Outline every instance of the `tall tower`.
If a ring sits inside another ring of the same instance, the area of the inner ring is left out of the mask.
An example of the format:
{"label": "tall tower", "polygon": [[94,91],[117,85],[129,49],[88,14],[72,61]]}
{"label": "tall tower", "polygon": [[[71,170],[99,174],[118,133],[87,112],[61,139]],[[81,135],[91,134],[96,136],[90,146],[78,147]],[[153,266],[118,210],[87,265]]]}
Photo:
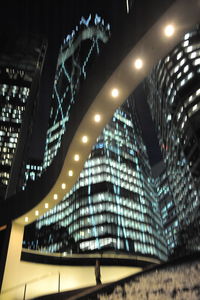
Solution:
{"label": "tall tower", "polygon": [[25,157],[27,153],[30,141],[30,137],[33,119],[35,115],[35,107],[37,106],[39,83],[40,75],[47,45],[45,41],[33,36],[29,37],[15,36],[1,36],[0,61],[0,147],[0,195],[3,197],[8,197],[16,191],[20,186],[23,174]]}
{"label": "tall tower", "polygon": [[160,146],[162,150],[163,156],[167,167],[166,171],[169,179],[169,183],[176,208],[178,220],[182,231],[185,237],[183,242],[188,249],[199,249],[199,243],[193,235],[196,234],[194,228],[199,229],[199,207],[200,203],[199,199],[200,193],[200,117],[200,34],[199,24],[192,31],[186,34],[183,39],[169,54],[166,58],[162,59],[152,72],[148,80],[148,100],[153,118],[158,132]]}
{"label": "tall tower", "polygon": [[97,59],[105,43],[107,43],[110,37],[110,25],[103,18],[98,15],[90,15],[86,18],[82,17],[76,27],[68,34],[64,38],[59,52],[51,101],[50,108],[50,113],[46,139],[44,158],[42,163],[34,163],[30,161],[27,163],[23,189],[26,185],[28,180],[34,180],[44,172],[52,163],[61,145],[62,138],[65,132],[69,130],[68,125],[71,114],[72,108],[75,102],[79,101],[78,96],[80,84],[86,79],[88,70],[94,60]]}
{"label": "tall tower", "polygon": [[117,251],[156,257],[162,260],[166,259],[166,248],[162,233],[161,220],[159,215],[158,204],[154,188],[149,164],[146,149],[142,140],[138,122],[135,113],[131,113],[132,109],[128,100],[121,108],[116,111],[110,123],[106,126],[93,147],[91,153],[77,182],[69,194],[66,194],[63,200],[36,222],[36,239],[32,248],[34,248],[49,252],[80,252]]}

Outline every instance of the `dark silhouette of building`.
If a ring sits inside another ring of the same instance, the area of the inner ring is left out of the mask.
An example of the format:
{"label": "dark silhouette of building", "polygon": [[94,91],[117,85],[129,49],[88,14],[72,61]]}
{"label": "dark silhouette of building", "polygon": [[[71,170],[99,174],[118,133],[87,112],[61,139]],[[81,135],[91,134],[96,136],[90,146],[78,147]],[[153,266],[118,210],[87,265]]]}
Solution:
{"label": "dark silhouette of building", "polygon": [[175,247],[177,246],[178,242],[179,225],[176,207],[173,198],[170,188],[168,180],[168,178],[165,166],[162,160],[161,162],[156,164],[152,169],[153,174],[155,178],[155,182],[156,188],[159,204],[159,208],[161,216],[164,231],[164,235],[169,253],[172,253]]}
{"label": "dark silhouette of building", "polygon": [[21,188],[26,163],[30,149],[31,135],[36,114],[39,90],[40,78],[44,60],[47,45],[44,39],[33,36],[25,37],[25,36],[1,34],[0,61],[0,170],[0,194],[2,198],[8,197]]}

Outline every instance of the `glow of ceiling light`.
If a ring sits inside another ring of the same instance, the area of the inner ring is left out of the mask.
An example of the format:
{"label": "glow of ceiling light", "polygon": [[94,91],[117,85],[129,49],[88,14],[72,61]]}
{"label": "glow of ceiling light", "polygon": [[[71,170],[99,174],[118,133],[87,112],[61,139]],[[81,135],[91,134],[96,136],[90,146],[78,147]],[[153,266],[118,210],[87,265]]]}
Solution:
{"label": "glow of ceiling light", "polygon": [[170,37],[174,34],[175,29],[173,25],[170,24],[166,26],[164,30],[165,36]]}
{"label": "glow of ceiling light", "polygon": [[80,157],[79,154],[75,154],[74,156],[74,160],[77,161],[79,161]]}
{"label": "glow of ceiling light", "polygon": [[38,216],[39,215],[39,211],[37,209],[35,212],[35,216]]}
{"label": "glow of ceiling light", "polygon": [[88,137],[87,136],[83,136],[82,138],[82,142],[85,143],[89,142],[88,141]]}
{"label": "glow of ceiling light", "polygon": [[95,114],[94,119],[95,122],[98,123],[101,121],[101,115],[99,114]]}
{"label": "glow of ceiling light", "polygon": [[113,98],[117,98],[119,95],[119,90],[117,88],[113,88],[115,89],[112,89],[111,94]]}
{"label": "glow of ceiling light", "polygon": [[68,174],[71,178],[73,176],[73,172],[74,171],[70,170],[69,169]]}
{"label": "glow of ceiling light", "polygon": [[53,197],[54,200],[57,200],[58,198],[58,194],[54,194]]}
{"label": "glow of ceiling light", "polygon": [[66,184],[64,183],[62,183],[61,187],[63,190],[66,189]]}
{"label": "glow of ceiling light", "polygon": [[45,203],[45,208],[48,208],[49,206],[49,204],[47,203]]}
{"label": "glow of ceiling light", "polygon": [[27,223],[29,219],[28,217],[25,217],[25,222]]}
{"label": "glow of ceiling light", "polygon": [[140,69],[143,67],[143,63],[142,59],[138,58],[137,58],[134,63],[135,68],[139,70]]}

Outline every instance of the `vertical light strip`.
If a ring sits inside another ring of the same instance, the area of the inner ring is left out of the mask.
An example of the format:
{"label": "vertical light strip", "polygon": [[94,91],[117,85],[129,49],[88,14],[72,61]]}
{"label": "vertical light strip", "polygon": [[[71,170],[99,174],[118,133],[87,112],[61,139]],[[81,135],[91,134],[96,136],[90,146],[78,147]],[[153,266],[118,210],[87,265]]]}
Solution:
{"label": "vertical light strip", "polygon": [[126,4],[127,14],[129,13],[129,0],[126,0]]}
{"label": "vertical light strip", "polygon": [[[99,241],[98,234],[95,222],[93,206],[93,204],[91,200],[91,182],[90,178],[91,178],[89,174],[88,179],[88,197],[89,207],[91,215],[92,221],[93,230],[96,242],[96,248],[99,249],[100,249],[100,245]],[[88,163],[88,167],[90,168],[93,166],[91,165],[90,164],[91,160],[89,160]]]}

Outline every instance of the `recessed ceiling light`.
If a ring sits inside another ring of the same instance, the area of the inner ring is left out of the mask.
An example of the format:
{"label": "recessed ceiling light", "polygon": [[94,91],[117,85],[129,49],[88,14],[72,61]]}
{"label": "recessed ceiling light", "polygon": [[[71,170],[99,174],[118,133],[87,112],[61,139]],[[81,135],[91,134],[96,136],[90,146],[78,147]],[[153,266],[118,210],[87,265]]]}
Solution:
{"label": "recessed ceiling light", "polygon": [[54,200],[57,200],[58,198],[58,194],[54,194],[53,197]]}
{"label": "recessed ceiling light", "polygon": [[35,216],[38,216],[39,215],[39,211],[37,209],[35,212]]}
{"label": "recessed ceiling light", "polygon": [[165,27],[164,32],[167,37],[171,37],[174,33],[175,29],[173,25],[170,24]]}
{"label": "recessed ceiling light", "polygon": [[79,161],[80,157],[79,154],[75,154],[74,156],[74,160],[77,161]]}
{"label": "recessed ceiling light", "polygon": [[113,88],[115,89],[112,89],[111,94],[113,98],[114,98],[118,97],[119,93],[119,90],[117,88]]}
{"label": "recessed ceiling light", "polygon": [[101,115],[99,114],[95,114],[94,119],[94,120],[96,123],[100,122],[101,118]]}
{"label": "recessed ceiling light", "polygon": [[70,170],[69,169],[68,174],[70,177],[73,176],[73,172],[74,171]]}
{"label": "recessed ceiling light", "polygon": [[27,223],[29,219],[28,217],[25,217],[25,222]]}
{"label": "recessed ceiling light", "polygon": [[66,184],[64,183],[62,183],[61,187],[62,189],[66,189]]}
{"label": "recessed ceiling light", "polygon": [[83,136],[82,138],[82,142],[85,143],[89,142],[88,141],[88,137],[87,136]]}
{"label": "recessed ceiling light", "polygon": [[47,203],[45,203],[45,208],[48,208],[49,206],[49,204]]}
{"label": "recessed ceiling light", "polygon": [[137,58],[134,63],[135,68],[139,70],[140,69],[143,67],[143,63],[142,59],[138,58]]}

